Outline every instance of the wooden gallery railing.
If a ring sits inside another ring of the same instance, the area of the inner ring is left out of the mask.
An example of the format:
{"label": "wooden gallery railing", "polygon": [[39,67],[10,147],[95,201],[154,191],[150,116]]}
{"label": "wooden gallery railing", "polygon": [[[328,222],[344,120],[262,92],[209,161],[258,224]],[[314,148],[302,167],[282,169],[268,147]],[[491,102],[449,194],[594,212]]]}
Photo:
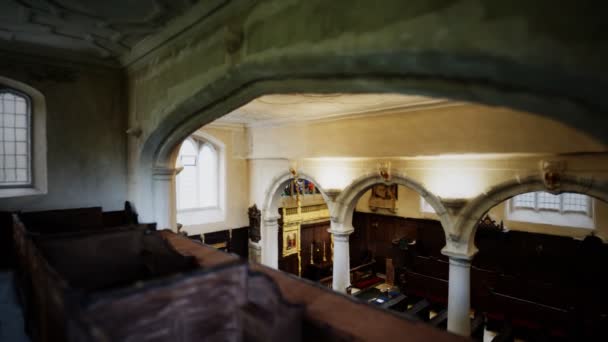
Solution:
{"label": "wooden gallery railing", "polygon": [[[46,229],[45,233],[35,232],[26,223],[37,221],[35,212],[21,217],[14,215],[13,233],[18,263],[17,286],[21,290],[20,299],[26,313],[27,330],[32,341],[201,341],[379,341],[400,340],[406,335],[409,341],[455,341],[464,339],[427,326],[414,323],[399,316],[286,274],[257,264],[249,264],[236,256],[213,249],[170,231],[156,231],[153,226],[130,223],[116,227],[105,227],[102,221],[77,222],[77,212],[52,213],[56,230]],[[102,217],[92,212],[84,217]]]}

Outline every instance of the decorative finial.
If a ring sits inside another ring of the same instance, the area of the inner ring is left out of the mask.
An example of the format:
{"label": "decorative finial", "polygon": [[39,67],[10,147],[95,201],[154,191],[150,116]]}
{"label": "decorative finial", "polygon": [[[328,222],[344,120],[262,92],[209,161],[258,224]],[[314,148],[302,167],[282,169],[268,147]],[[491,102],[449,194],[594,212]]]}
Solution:
{"label": "decorative finial", "polygon": [[550,161],[542,160],[540,164],[541,168],[542,178],[545,186],[548,192],[555,194],[560,193],[561,183],[561,179],[563,178],[563,174],[566,169],[566,161]]}
{"label": "decorative finial", "polygon": [[378,170],[379,174],[384,180],[386,182],[390,181],[391,176],[390,171],[391,165],[390,161],[386,161],[388,162],[380,162],[378,165]]}

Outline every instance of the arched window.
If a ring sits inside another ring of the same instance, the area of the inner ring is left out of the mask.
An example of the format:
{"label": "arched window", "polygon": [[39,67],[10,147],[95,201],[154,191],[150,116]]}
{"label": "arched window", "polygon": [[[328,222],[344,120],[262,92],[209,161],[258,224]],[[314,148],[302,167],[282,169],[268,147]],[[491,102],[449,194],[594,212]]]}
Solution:
{"label": "arched window", "polygon": [[198,194],[197,165],[197,149],[196,142],[190,139],[188,139],[183,142],[179,152],[178,163],[179,166],[183,167],[182,171],[177,176],[177,209],[183,209],[194,208],[198,207]]}
{"label": "arched window", "polygon": [[5,187],[17,187],[30,186],[32,181],[31,172],[30,132],[31,102],[29,97],[11,89],[4,88],[0,88],[0,186]]}
{"label": "arched window", "polygon": [[46,136],[46,104],[43,94],[31,87],[21,82],[0,76],[0,198],[37,195],[47,193]]}
{"label": "arched window", "polygon": [[181,145],[178,156],[177,165],[183,169],[178,173],[176,181],[177,203],[177,209],[181,210],[215,208],[219,207],[219,199],[220,177],[219,178],[220,162],[219,153],[218,149],[208,142],[190,138]]}
{"label": "arched window", "polygon": [[219,179],[218,175],[219,171],[219,160],[217,151],[210,143],[204,143],[200,149],[199,154],[200,165],[199,170],[199,176],[200,184],[199,182],[200,203],[202,207],[218,207],[218,199]]}

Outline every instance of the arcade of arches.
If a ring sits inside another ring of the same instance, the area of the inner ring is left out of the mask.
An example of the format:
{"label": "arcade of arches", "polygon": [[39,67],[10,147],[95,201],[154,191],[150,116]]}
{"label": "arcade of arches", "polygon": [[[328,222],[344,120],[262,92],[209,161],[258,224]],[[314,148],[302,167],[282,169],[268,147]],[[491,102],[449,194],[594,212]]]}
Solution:
{"label": "arcade of arches", "polygon": [[[256,99],[194,133],[219,139],[226,147],[226,215],[224,220],[182,226],[180,230],[190,236],[212,236],[214,231],[246,227],[260,232],[250,236],[247,255],[252,260],[366,299],[384,301],[375,289],[400,288],[401,293],[419,301],[428,300],[427,317],[443,317],[447,329],[465,335],[471,334],[471,314],[484,310],[497,331],[495,316],[510,308],[503,304],[489,307],[483,306],[502,279],[480,285],[479,270],[507,276],[524,284],[520,300],[531,300],[544,290],[534,287],[533,280],[563,284],[564,278],[534,278],[531,274],[564,262],[563,257],[547,260],[561,245],[570,243],[568,254],[573,258],[579,242],[591,236],[603,242],[608,236],[608,204],[602,201],[606,199],[607,157],[604,144],[582,132],[555,121],[528,113],[481,105],[429,98],[397,95],[292,94],[266,96]],[[381,102],[394,108],[353,112],[352,107],[373,108]],[[248,208],[254,206],[259,216],[259,226],[248,219]],[[573,303],[548,303],[542,298],[539,303],[560,308]],[[501,245],[503,256],[498,257],[492,243]],[[494,295],[513,295],[515,290],[509,288]],[[495,225],[484,225],[480,236],[475,236],[484,220]],[[566,287],[553,290],[570,295]],[[530,314],[524,308],[518,308],[522,315]]]}
{"label": "arcade of arches", "polygon": [[127,199],[141,222],[152,222],[190,244],[192,239],[247,259],[262,270],[277,269],[312,282],[341,299],[344,294],[450,332],[478,339],[563,340],[604,336],[608,305],[602,268],[608,258],[608,99],[605,95],[608,45],[599,33],[606,24],[600,10],[568,0],[558,8],[552,1],[521,2],[507,6],[477,0],[385,2],[308,0],[228,1],[140,1],[126,7],[119,1],[12,1],[0,6],[7,19],[0,29],[0,211],[17,212],[99,207],[108,212],[120,211]]}

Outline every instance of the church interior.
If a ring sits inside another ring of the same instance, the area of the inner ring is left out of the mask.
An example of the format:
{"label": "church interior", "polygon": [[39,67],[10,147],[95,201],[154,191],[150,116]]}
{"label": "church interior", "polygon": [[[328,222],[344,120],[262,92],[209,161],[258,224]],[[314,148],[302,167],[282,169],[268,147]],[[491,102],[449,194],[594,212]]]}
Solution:
{"label": "church interior", "polygon": [[0,341],[430,341],[559,341],[608,339],[608,279],[602,270],[608,262],[608,104],[606,97],[608,44],[600,35],[606,23],[596,9],[585,2],[566,1],[559,9],[551,1],[501,3],[477,0],[349,2],[345,1],[145,0],[130,1],[6,0],[0,6]]}

